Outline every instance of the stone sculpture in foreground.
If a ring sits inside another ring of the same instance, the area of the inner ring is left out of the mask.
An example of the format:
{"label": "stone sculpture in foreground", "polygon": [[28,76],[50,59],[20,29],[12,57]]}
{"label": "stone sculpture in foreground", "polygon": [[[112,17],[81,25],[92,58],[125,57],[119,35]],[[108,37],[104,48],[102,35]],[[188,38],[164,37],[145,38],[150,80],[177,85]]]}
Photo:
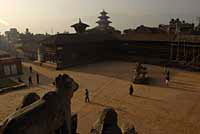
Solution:
{"label": "stone sculpture in foreground", "polygon": [[117,123],[118,122],[118,118],[117,114],[114,109],[110,108],[106,108],[108,109],[104,109],[100,116],[100,117],[97,121],[93,128],[91,130],[91,134],[122,134],[122,132]]}
{"label": "stone sculpture in foreground", "polygon": [[118,125],[118,116],[116,112],[113,108],[107,108],[103,110],[99,118],[92,128],[90,132],[90,134],[123,134],[121,133],[126,134],[137,134],[137,133],[133,125],[125,125],[123,131],[123,133],[120,127]]}
{"label": "stone sculpture in foreground", "polygon": [[[38,98],[37,94],[29,94],[29,97],[26,96],[23,101],[22,105],[17,109],[17,111],[8,117],[6,119],[1,125],[0,128],[1,131],[0,134],[71,134],[76,132],[72,132],[72,128],[74,128],[75,127],[71,127],[71,99],[73,95],[74,91],[76,91],[79,87],[77,83],[71,78],[67,75],[65,74],[63,75],[59,75],[55,80],[56,85],[56,89],[57,90],[46,93],[42,98]],[[32,95],[32,99],[30,99],[31,97]]]}
{"label": "stone sculpture in foreground", "polygon": [[[6,118],[4,122],[0,126],[0,134],[76,134],[77,124],[77,114],[71,112],[71,99],[73,95],[74,91],[78,90],[78,84],[71,78],[67,75],[59,75],[55,80],[56,90],[51,92],[46,93],[42,98],[35,93],[30,93],[25,95],[20,106],[16,109],[17,111]],[[118,116],[116,111],[112,108],[105,108],[101,113],[100,117],[92,128],[90,133],[93,134],[137,134],[137,133],[133,125],[125,125],[123,128],[123,132],[118,125]]]}

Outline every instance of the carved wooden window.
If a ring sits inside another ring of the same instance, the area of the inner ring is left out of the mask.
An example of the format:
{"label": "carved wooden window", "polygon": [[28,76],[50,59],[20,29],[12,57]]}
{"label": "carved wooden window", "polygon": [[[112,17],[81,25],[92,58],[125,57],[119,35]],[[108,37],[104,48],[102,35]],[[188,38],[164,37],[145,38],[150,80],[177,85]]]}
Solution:
{"label": "carved wooden window", "polygon": [[4,74],[7,76],[11,75],[11,73],[10,66],[8,65],[4,65]]}
{"label": "carved wooden window", "polygon": [[16,64],[12,64],[11,67],[12,74],[15,75],[18,73],[17,70]]}

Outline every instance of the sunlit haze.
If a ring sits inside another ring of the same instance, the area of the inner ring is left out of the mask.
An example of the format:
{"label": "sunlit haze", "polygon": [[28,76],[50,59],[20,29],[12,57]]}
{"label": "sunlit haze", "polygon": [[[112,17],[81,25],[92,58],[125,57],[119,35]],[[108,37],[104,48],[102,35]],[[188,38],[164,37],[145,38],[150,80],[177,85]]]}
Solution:
{"label": "sunlit haze", "polygon": [[29,28],[31,32],[36,33],[46,33],[44,32],[53,33],[67,31],[74,31],[70,26],[78,21],[78,18],[82,18],[83,22],[87,23],[92,27],[96,26],[97,17],[99,16],[99,12],[104,9],[108,12],[112,22],[112,26],[116,28],[121,30],[129,28],[133,28],[141,24],[151,26],[156,26],[162,23],[167,24],[172,17],[178,17],[183,18],[189,22],[193,22],[196,23],[196,17],[200,15],[200,0],[0,0],[0,32],[2,33],[12,27],[16,27],[20,32],[24,32],[25,28]]}

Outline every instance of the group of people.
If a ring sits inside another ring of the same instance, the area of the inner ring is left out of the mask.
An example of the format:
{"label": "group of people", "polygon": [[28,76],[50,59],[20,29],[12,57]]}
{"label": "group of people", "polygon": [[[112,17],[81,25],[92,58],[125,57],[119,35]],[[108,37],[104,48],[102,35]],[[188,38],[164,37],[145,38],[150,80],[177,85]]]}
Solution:
{"label": "group of people", "polygon": [[165,75],[166,75],[165,78],[165,82],[167,86],[169,85],[170,77],[170,71],[168,70]]}
{"label": "group of people", "polygon": [[[28,79],[29,83],[29,86],[30,88],[32,84],[33,86],[32,76],[30,75]],[[39,73],[36,73],[36,79],[38,85],[40,82]],[[33,72],[33,70],[31,66],[29,68],[30,74],[34,73]]]}

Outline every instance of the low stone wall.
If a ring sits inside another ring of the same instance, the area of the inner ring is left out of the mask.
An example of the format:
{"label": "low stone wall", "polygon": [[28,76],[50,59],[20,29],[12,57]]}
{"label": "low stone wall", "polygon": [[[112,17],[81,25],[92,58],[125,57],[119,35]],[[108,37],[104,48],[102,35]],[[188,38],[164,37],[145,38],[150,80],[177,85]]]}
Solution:
{"label": "low stone wall", "polygon": [[0,88],[0,94],[2,94],[13,91],[22,89],[27,87],[28,86],[24,83],[16,83],[16,85],[8,87],[2,88]]}

